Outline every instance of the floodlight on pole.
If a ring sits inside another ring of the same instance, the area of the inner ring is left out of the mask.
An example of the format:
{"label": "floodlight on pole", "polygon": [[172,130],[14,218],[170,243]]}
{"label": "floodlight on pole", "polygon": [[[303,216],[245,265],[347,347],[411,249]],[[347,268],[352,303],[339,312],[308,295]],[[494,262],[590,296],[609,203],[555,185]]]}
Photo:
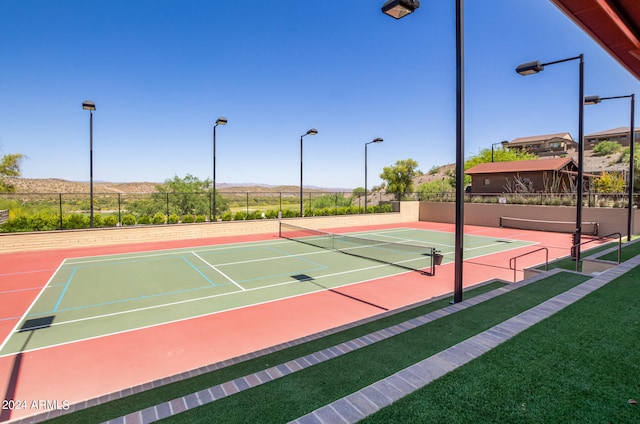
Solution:
{"label": "floodlight on pole", "polygon": [[364,190],[365,188],[364,195],[364,212],[366,215],[367,211],[367,195],[368,197],[367,188],[367,147],[369,144],[376,143],[382,143],[384,139],[377,137],[379,138],[376,138],[370,142],[365,143],[365,183]]}
{"label": "floodlight on pole", "polygon": [[216,121],[213,128],[213,155],[212,186],[212,190],[213,204],[211,214],[211,221],[216,222],[216,214],[217,210],[216,206],[216,127],[219,125],[226,125],[228,121],[225,117],[219,117]]}
{"label": "floodlight on pole", "polygon": [[82,106],[83,110],[90,110],[90,155],[89,159],[90,165],[90,228],[94,228],[94,206],[93,183],[93,123],[92,112],[96,110],[95,103],[89,100],[82,101]]}
{"label": "floodlight on pole", "polygon": [[630,148],[630,160],[628,176],[628,205],[627,228],[627,242],[631,240],[633,228],[633,208],[634,200],[635,160],[635,107],[635,94],[630,95],[616,96],[609,97],[589,96],[584,97],[584,105],[592,105],[600,103],[604,100],[627,98],[630,98],[630,128],[629,132]]}
{"label": "floodlight on pole", "polygon": [[578,116],[578,171],[576,188],[577,192],[576,209],[576,226],[573,238],[573,242],[572,255],[578,263],[580,259],[580,246],[582,230],[582,208],[584,169],[584,104],[584,54],[577,56],[546,63],[536,61],[524,63],[516,67],[516,72],[521,75],[525,76],[539,73],[547,66],[574,60],[579,60],[579,93]]}
{"label": "floodlight on pole", "polygon": [[[453,303],[458,303],[462,301],[463,287],[463,273],[464,219],[464,120],[465,116],[464,111],[464,0],[455,0],[456,71],[456,163],[455,228],[454,267],[454,294]],[[419,6],[419,0],[390,0],[385,3],[382,8],[383,13],[397,19],[401,18],[415,11]]]}
{"label": "floodlight on pole", "polygon": [[389,0],[384,3],[381,9],[383,13],[396,19],[400,19],[405,16],[412,13],[420,7],[420,0]]}
{"label": "floodlight on pole", "polygon": [[303,137],[310,135],[315,135],[319,132],[315,128],[311,128],[304,134],[300,136],[300,217],[304,216],[303,215]]}

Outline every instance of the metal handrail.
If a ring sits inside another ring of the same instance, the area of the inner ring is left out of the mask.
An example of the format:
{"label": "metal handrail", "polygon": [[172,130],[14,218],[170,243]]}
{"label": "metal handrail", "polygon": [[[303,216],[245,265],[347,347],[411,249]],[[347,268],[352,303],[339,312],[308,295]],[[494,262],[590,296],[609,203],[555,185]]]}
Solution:
{"label": "metal handrail", "polygon": [[516,282],[517,268],[517,259],[539,251],[544,250],[545,252],[545,271],[549,270],[548,269],[549,256],[548,249],[548,248],[544,247],[542,247],[537,249],[511,258],[509,262],[509,268],[513,270],[514,272],[514,283]]}
{"label": "metal handrail", "polygon": [[[617,263],[620,264],[621,262],[621,257],[622,235],[618,232],[607,235],[591,239],[581,243],[575,244],[571,247],[571,251],[579,252],[580,251],[575,249],[578,247],[595,241],[612,238],[612,236],[618,236],[618,259]],[[579,255],[577,255],[576,260],[576,270],[578,272],[580,259]]]}

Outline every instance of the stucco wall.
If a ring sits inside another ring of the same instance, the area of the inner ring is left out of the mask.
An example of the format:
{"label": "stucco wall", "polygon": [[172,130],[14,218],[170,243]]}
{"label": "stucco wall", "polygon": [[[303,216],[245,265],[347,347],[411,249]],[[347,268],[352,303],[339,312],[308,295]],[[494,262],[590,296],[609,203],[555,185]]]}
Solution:
{"label": "stucco wall", "polygon": [[[535,220],[564,221],[575,222],[576,216],[576,208],[567,206],[504,205],[498,204],[465,203],[464,212],[465,224],[494,227],[500,226],[500,216]],[[625,236],[627,231],[627,218],[628,210],[621,208],[598,208],[582,207],[582,222],[598,222],[598,235],[606,235],[617,232]],[[455,223],[455,203],[437,202],[420,202],[419,220],[423,221]],[[633,234],[640,233],[640,214],[638,210],[634,210],[634,219]]]}

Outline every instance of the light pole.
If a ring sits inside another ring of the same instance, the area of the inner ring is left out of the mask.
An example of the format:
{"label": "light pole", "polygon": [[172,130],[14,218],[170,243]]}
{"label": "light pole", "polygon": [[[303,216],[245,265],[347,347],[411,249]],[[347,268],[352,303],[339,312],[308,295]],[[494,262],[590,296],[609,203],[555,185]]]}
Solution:
{"label": "light pole", "polygon": [[93,123],[92,112],[96,110],[95,103],[89,100],[85,100],[82,104],[83,110],[90,110],[90,155],[89,159],[90,163],[90,228],[94,228],[94,210],[93,187]]}
{"label": "light pole", "polygon": [[367,148],[369,144],[376,143],[382,143],[384,139],[380,138],[376,138],[370,142],[365,143],[365,184],[364,188],[365,190],[364,197],[365,195],[364,204],[364,212],[366,215],[367,211]]}
{"label": "light pole", "polygon": [[223,117],[219,117],[216,121],[213,130],[213,170],[212,179],[213,201],[212,214],[211,221],[215,222],[216,220],[216,159],[216,127],[219,125],[227,125],[227,119]]}
{"label": "light pole", "polygon": [[498,143],[493,143],[491,146],[491,161],[493,164],[494,160],[494,146],[499,145],[501,145],[503,149],[504,151],[504,149],[509,142],[506,140],[505,140]]}
{"label": "light pole", "polygon": [[[454,296],[453,303],[458,303],[462,301],[463,281],[463,266],[464,226],[464,106],[464,0],[456,0],[456,14],[455,18],[456,24],[455,32],[456,36],[456,194],[455,221],[454,274]],[[383,13],[393,17],[399,19],[411,13],[420,6],[420,0],[388,0],[382,7]]]}
{"label": "light pole", "polygon": [[576,228],[573,237],[573,241],[572,245],[576,247],[571,251],[576,261],[580,261],[580,244],[581,240],[583,184],[584,162],[584,126],[583,122],[584,108],[584,54],[578,56],[546,63],[542,63],[539,61],[530,62],[519,65],[516,69],[516,72],[524,76],[536,74],[544,70],[545,66],[561,63],[574,60],[579,60],[579,94],[578,117],[578,171],[576,211]]}
{"label": "light pole", "polygon": [[630,155],[628,191],[628,206],[627,229],[627,241],[631,240],[633,221],[633,208],[635,169],[634,170],[635,130],[634,126],[635,124],[635,94],[619,96],[608,97],[590,96],[584,97],[584,105],[591,105],[599,103],[604,100],[618,99],[625,98],[630,98],[630,132],[629,136],[630,144]]}
{"label": "light pole", "polygon": [[300,217],[304,216],[303,215],[303,138],[307,135],[315,135],[319,132],[314,128],[310,129],[304,134],[300,136]]}

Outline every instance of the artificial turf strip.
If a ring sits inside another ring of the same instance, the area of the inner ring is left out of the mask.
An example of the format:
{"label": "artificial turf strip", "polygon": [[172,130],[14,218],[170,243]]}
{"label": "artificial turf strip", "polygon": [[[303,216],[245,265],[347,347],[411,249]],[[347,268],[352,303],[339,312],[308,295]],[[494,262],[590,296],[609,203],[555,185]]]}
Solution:
{"label": "artificial turf strip", "polygon": [[640,353],[637,346],[640,335],[640,267],[637,267],[540,323],[524,331],[507,342],[364,420],[367,424],[378,423],[437,422],[458,423],[509,422],[528,423],[621,423],[640,422],[640,407],[629,400],[640,401]]}
{"label": "artificial turf strip", "polygon": [[[623,262],[632,258],[636,256],[640,255],[640,242],[631,243],[627,244],[627,243],[622,244],[621,255],[621,261]],[[618,254],[617,250],[614,252],[609,253],[598,258],[603,260],[616,261],[618,260]]]}
{"label": "artificial turf strip", "polygon": [[[75,423],[102,422],[112,419],[164,402],[260,371],[271,366],[289,361],[321,350],[397,324],[445,307],[449,305],[450,298],[439,300],[401,312],[312,341],[253,359],[215,371],[185,380],[163,386],[59,417],[48,421],[52,423]],[[470,298],[505,286],[504,282],[493,282],[465,291],[465,298]]]}
{"label": "artificial turf strip", "polygon": [[504,321],[530,308],[587,280],[586,276],[569,273],[560,273],[482,303],[361,349],[279,379],[171,417],[164,421],[179,423],[239,422],[288,422],[390,375]]}

